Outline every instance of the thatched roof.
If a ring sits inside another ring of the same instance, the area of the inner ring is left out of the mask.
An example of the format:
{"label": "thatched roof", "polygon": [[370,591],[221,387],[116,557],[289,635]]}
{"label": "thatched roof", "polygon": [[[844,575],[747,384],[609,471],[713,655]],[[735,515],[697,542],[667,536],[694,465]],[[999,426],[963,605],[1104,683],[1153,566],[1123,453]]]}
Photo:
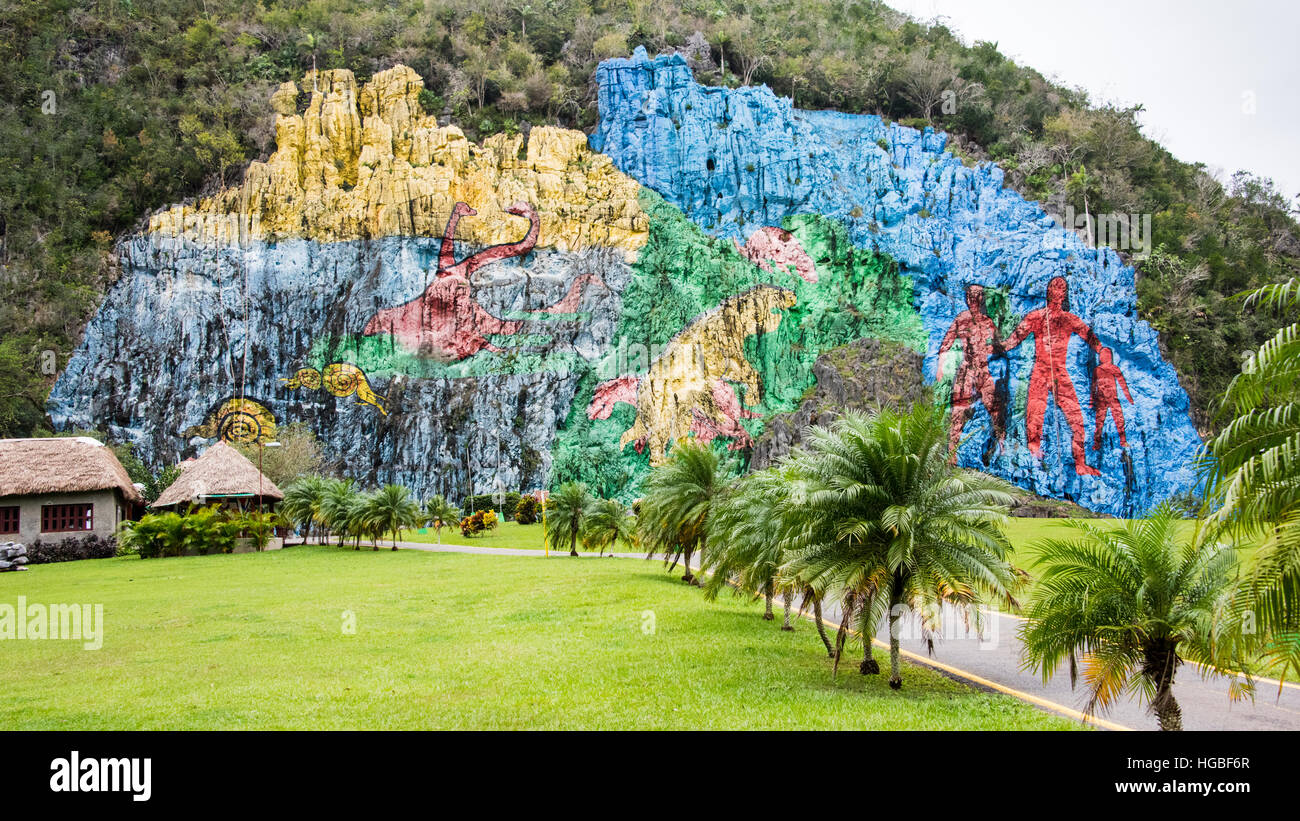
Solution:
{"label": "thatched roof", "polygon": [[89,436],[0,440],[0,496],[82,492],[117,489],[129,500],[143,503],[143,499],[112,450]]}
{"label": "thatched roof", "polygon": [[151,506],[156,508],[187,504],[198,499],[216,501],[226,497],[249,497],[254,499],[260,494],[264,499],[283,500],[283,492],[270,480],[265,478],[252,463],[233,447],[223,441],[218,441],[196,459],[181,465],[181,473],[173,484],[166,489]]}

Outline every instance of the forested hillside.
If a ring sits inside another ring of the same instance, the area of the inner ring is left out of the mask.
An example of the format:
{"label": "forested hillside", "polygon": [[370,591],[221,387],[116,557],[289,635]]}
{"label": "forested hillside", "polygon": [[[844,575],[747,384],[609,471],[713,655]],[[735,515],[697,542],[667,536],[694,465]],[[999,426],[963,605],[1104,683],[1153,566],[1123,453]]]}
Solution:
{"label": "forested hillside", "polygon": [[472,137],[548,123],[590,130],[597,120],[594,67],[643,44],[650,52],[683,51],[702,83],[733,86],[765,83],[801,107],[875,113],[916,126],[931,124],[954,135],[953,149],[968,161],[995,160],[1006,170],[1009,184],[1053,212],[1152,214],[1152,254],[1137,263],[1141,313],[1157,330],[1192,399],[1199,426],[1208,430],[1213,400],[1237,371],[1241,353],[1267,337],[1271,320],[1244,314],[1232,295],[1297,273],[1300,232],[1290,214],[1291,201],[1268,181],[1242,172],[1222,181],[1174,158],[1136,127],[1137,110],[1094,106],[1082,93],[1051,84],[1031,68],[1016,66],[989,43],[962,44],[947,28],[914,22],[878,3],[805,0],[796,9],[771,0],[744,2],[524,0],[289,0],[171,0],[86,2],[11,0],[0,13],[0,436],[24,435],[45,426],[44,399],[104,291],[116,276],[113,243],[152,210],[237,181],[244,164],[273,150],[272,115],[265,102],[276,85],[315,68],[350,68],[361,81],[399,61],[417,70],[427,84],[419,102]]}

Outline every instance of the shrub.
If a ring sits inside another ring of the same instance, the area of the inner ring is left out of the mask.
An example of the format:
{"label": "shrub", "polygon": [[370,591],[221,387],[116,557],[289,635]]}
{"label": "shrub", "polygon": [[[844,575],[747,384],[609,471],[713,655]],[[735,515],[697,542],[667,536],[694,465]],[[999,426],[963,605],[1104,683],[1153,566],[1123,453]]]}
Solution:
{"label": "shrub", "polygon": [[462,519],[460,525],[462,534],[467,537],[471,537],[481,532],[485,529],[484,516],[484,511],[479,511]]}
{"label": "shrub", "polygon": [[499,499],[496,493],[484,494],[478,494],[467,497],[463,505],[464,509],[481,510],[495,510],[499,507],[505,519],[509,519],[516,507],[521,497],[520,493],[516,491],[508,491]]}
{"label": "shrub", "polygon": [[497,528],[499,521],[498,516],[495,511],[489,509],[482,514],[484,527],[490,530],[494,530]]}
{"label": "shrub", "polygon": [[68,537],[55,542],[44,542],[39,539],[29,546],[27,554],[29,564],[53,563],[86,559],[112,558],[118,554],[118,541],[113,537],[105,538],[95,535]]}
{"label": "shrub", "polygon": [[201,555],[212,553],[230,553],[239,537],[253,538],[260,548],[264,547],[279,519],[278,514],[231,511],[212,506],[189,510],[185,515],[174,511],[147,514],[136,522],[124,522],[119,529],[118,536],[123,552],[137,554],[142,558],[170,557],[181,555],[191,550]]}
{"label": "shrub", "polygon": [[514,510],[514,520],[521,525],[528,525],[536,523],[539,519],[540,507],[535,497],[530,495],[521,497]]}

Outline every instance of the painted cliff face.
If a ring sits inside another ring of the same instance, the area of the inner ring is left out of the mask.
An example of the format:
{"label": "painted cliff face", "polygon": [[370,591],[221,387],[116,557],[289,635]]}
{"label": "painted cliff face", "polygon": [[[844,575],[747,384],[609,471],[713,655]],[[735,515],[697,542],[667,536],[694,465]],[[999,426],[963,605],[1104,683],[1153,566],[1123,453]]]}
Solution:
{"label": "painted cliff face", "polygon": [[[860,338],[891,339],[924,354],[939,396],[951,403],[954,459],[1113,514],[1134,512],[1191,484],[1178,462],[1195,443],[1182,396],[1146,325],[1133,321],[1132,272],[1110,257],[1087,256],[1028,203],[1001,188],[996,169],[967,169],[942,150],[942,138],[861,118],[795,111],[765,90],[701,90],[679,60],[637,57],[600,69],[602,120],[593,151],[582,133],[543,127],[473,143],[419,111],[419,75],[399,65],[359,87],[346,70],[312,74],[275,92],[277,150],[266,163],[251,163],[241,184],[195,204],[164,209],[118,247],[123,270],[51,395],[50,413],[60,427],[97,427],[130,441],[154,464],[189,456],[216,436],[250,436],[240,401],[255,396],[259,430],[300,421],[318,433],[329,454],[364,484],[401,481],[423,496],[583,480],[601,495],[633,498],[643,475],[685,437],[747,455],[769,414],[793,410],[811,385],[816,357]],[[1052,277],[1061,276],[1069,299],[1050,299]]]}
{"label": "painted cliff face", "polygon": [[[1194,458],[1200,443],[1188,413],[1188,401],[1171,366],[1160,357],[1155,331],[1137,319],[1134,273],[1112,250],[1087,248],[1076,234],[1058,228],[1038,205],[1003,187],[1001,170],[990,164],[969,168],[945,149],[946,135],[885,123],[879,117],[800,111],[765,88],[720,89],[698,86],[680,56],[649,58],[641,50],[630,59],[605,61],[598,70],[601,122],[591,145],[614,159],[616,166],[664,197],[708,234],[750,246],[757,226],[784,226],[811,213],[841,225],[852,245],[889,256],[915,285],[915,307],[924,326],[925,371],[940,399],[952,405],[953,454],[958,463],[997,474],[1045,495],[1071,499],[1096,510],[1131,516],[1195,486]],[[971,286],[978,288],[982,305],[970,305]]]}

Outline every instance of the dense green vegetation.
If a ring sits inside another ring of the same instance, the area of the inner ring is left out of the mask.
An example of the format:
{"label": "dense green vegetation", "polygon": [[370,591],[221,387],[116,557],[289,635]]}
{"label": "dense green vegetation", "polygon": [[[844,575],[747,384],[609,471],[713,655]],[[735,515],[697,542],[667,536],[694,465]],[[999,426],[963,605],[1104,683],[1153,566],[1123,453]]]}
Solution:
{"label": "dense green vegetation", "polygon": [[1231,420],[1208,445],[1209,486],[1207,531],[1212,538],[1224,534],[1240,540],[1259,540],[1246,572],[1236,587],[1229,616],[1253,628],[1232,633],[1240,641],[1227,643],[1226,652],[1255,651],[1291,677],[1300,675],[1300,322],[1294,321],[1300,310],[1300,278],[1256,290],[1247,300],[1292,320],[1244,360],[1240,374],[1233,380],[1220,405],[1225,417]]}
{"label": "dense green vegetation", "polygon": [[[1010,62],[990,43],[962,44],[946,27],[920,25],[871,0],[806,0],[794,6],[769,0],[681,0],[613,2],[602,0],[154,0],[145,5],[127,0],[14,0],[0,7],[0,323],[0,435],[26,434],[43,425],[45,396],[105,288],[118,276],[112,244],[151,210],[234,181],[247,161],[270,153],[273,119],[265,100],[275,84],[316,68],[350,68],[362,79],[400,60],[426,79],[425,106],[475,136],[545,122],[590,129],[596,117],[592,72],[600,59],[627,54],[634,46],[686,52],[703,83],[766,83],[803,107],[877,113],[918,126],[928,121],[956,136],[953,149],[967,158],[998,160],[1008,171],[1008,183],[1054,212],[1153,214],[1154,254],[1140,264],[1141,311],[1158,329],[1191,394],[1200,426],[1210,427],[1209,403],[1236,372],[1240,353],[1264,340],[1267,323],[1225,301],[1231,294],[1295,274],[1300,240],[1288,200],[1267,180],[1243,174],[1224,182],[1173,158],[1136,126],[1137,110],[1092,105],[1083,93],[1053,85],[1036,72]],[[945,89],[956,93],[956,111],[948,115],[938,103]]]}
{"label": "dense green vegetation", "polygon": [[137,521],[122,522],[117,535],[120,554],[133,554],[145,558],[173,557],[193,553],[201,555],[232,552],[240,539],[247,539],[259,550],[264,549],[281,520],[277,513],[226,509],[213,505],[180,512],[168,511],[147,514]]}
{"label": "dense green vegetation", "polygon": [[0,597],[10,601],[20,592],[33,602],[103,602],[103,648],[89,652],[77,641],[0,641],[0,724],[11,729],[997,729],[1080,729],[1080,722],[1047,714],[1008,696],[977,691],[922,666],[908,667],[908,690],[892,693],[880,676],[833,675],[821,647],[808,641],[813,628],[801,623],[794,634],[766,628],[754,603],[732,598],[713,603],[643,561],[490,557],[407,551],[374,553],[305,545],[272,552],[142,561],[127,558],[63,563],[0,576]]}
{"label": "dense green vegetation", "polygon": [[364,537],[375,551],[382,537],[390,535],[394,552],[402,530],[422,525],[431,518],[441,520],[445,508],[436,506],[437,499],[430,500],[431,516],[427,515],[425,506],[413,499],[405,486],[388,484],[369,492],[360,491],[351,479],[328,478],[312,475],[300,478],[286,488],[279,512],[283,519],[301,533],[304,541],[314,533],[321,544],[335,537],[340,547],[349,539],[357,551]]}

